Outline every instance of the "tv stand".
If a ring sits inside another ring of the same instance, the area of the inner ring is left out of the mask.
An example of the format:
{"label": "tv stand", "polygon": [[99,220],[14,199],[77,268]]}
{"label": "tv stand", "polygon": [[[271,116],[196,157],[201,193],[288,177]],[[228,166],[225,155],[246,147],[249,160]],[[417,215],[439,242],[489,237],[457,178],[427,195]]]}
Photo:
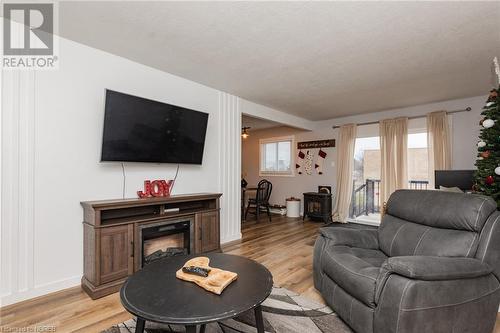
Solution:
{"label": "tv stand", "polygon": [[81,202],[84,213],[83,227],[84,231],[84,275],[82,279],[82,287],[93,300],[118,291],[127,277],[142,268],[144,253],[144,237],[141,236],[144,229],[150,226],[177,224],[181,221],[190,225],[190,241],[186,239],[188,252],[196,254],[207,252],[220,251],[220,234],[219,199],[222,194],[218,193],[202,193],[196,194],[140,199],[124,199]]}

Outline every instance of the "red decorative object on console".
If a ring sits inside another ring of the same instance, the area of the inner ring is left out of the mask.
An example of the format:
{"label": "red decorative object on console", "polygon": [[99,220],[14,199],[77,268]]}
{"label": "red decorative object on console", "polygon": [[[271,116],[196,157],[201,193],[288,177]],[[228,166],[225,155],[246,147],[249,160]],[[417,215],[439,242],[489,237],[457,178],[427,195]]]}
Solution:
{"label": "red decorative object on console", "polygon": [[144,189],[141,191],[137,191],[139,198],[158,197],[169,197],[173,184],[173,180],[156,180],[152,181],[150,180],[144,180]]}

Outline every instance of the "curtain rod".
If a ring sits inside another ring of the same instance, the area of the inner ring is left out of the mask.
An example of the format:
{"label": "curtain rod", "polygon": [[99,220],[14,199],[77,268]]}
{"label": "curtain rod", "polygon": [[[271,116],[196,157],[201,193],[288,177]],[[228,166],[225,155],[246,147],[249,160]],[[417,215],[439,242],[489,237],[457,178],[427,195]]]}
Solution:
{"label": "curtain rod", "polygon": [[[466,107],[468,108],[457,110],[452,111],[448,111],[445,113],[450,114],[465,112],[468,112],[472,110],[471,107]],[[356,124],[357,126],[368,125],[377,124],[380,122],[378,121],[370,121],[372,122],[367,122]],[[408,117],[409,120],[414,119],[424,118],[427,116],[425,115],[420,115],[422,116],[418,116]],[[333,129],[339,128],[342,126],[332,126]]]}

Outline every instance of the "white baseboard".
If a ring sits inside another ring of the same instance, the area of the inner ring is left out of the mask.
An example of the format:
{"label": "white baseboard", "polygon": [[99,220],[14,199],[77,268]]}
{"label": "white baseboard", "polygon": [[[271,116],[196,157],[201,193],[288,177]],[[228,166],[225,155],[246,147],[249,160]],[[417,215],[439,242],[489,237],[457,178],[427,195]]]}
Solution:
{"label": "white baseboard", "polygon": [[36,286],[35,288],[16,292],[4,295],[0,299],[0,307],[6,306],[12,304],[27,300],[41,296],[58,291],[80,285],[81,281],[81,276],[75,276],[70,278],[44,284]]}

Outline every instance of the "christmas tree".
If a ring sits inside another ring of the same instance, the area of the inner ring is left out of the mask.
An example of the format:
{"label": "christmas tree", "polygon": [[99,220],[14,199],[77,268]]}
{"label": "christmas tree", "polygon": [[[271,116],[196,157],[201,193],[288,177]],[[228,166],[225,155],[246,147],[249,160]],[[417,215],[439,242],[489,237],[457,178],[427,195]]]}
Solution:
{"label": "christmas tree", "polygon": [[500,99],[499,95],[500,87],[496,89],[491,90],[489,96],[481,114],[483,118],[480,122],[481,128],[478,145],[478,153],[476,163],[477,170],[475,173],[475,180],[474,191],[491,197],[496,201],[500,208],[500,116]]}

